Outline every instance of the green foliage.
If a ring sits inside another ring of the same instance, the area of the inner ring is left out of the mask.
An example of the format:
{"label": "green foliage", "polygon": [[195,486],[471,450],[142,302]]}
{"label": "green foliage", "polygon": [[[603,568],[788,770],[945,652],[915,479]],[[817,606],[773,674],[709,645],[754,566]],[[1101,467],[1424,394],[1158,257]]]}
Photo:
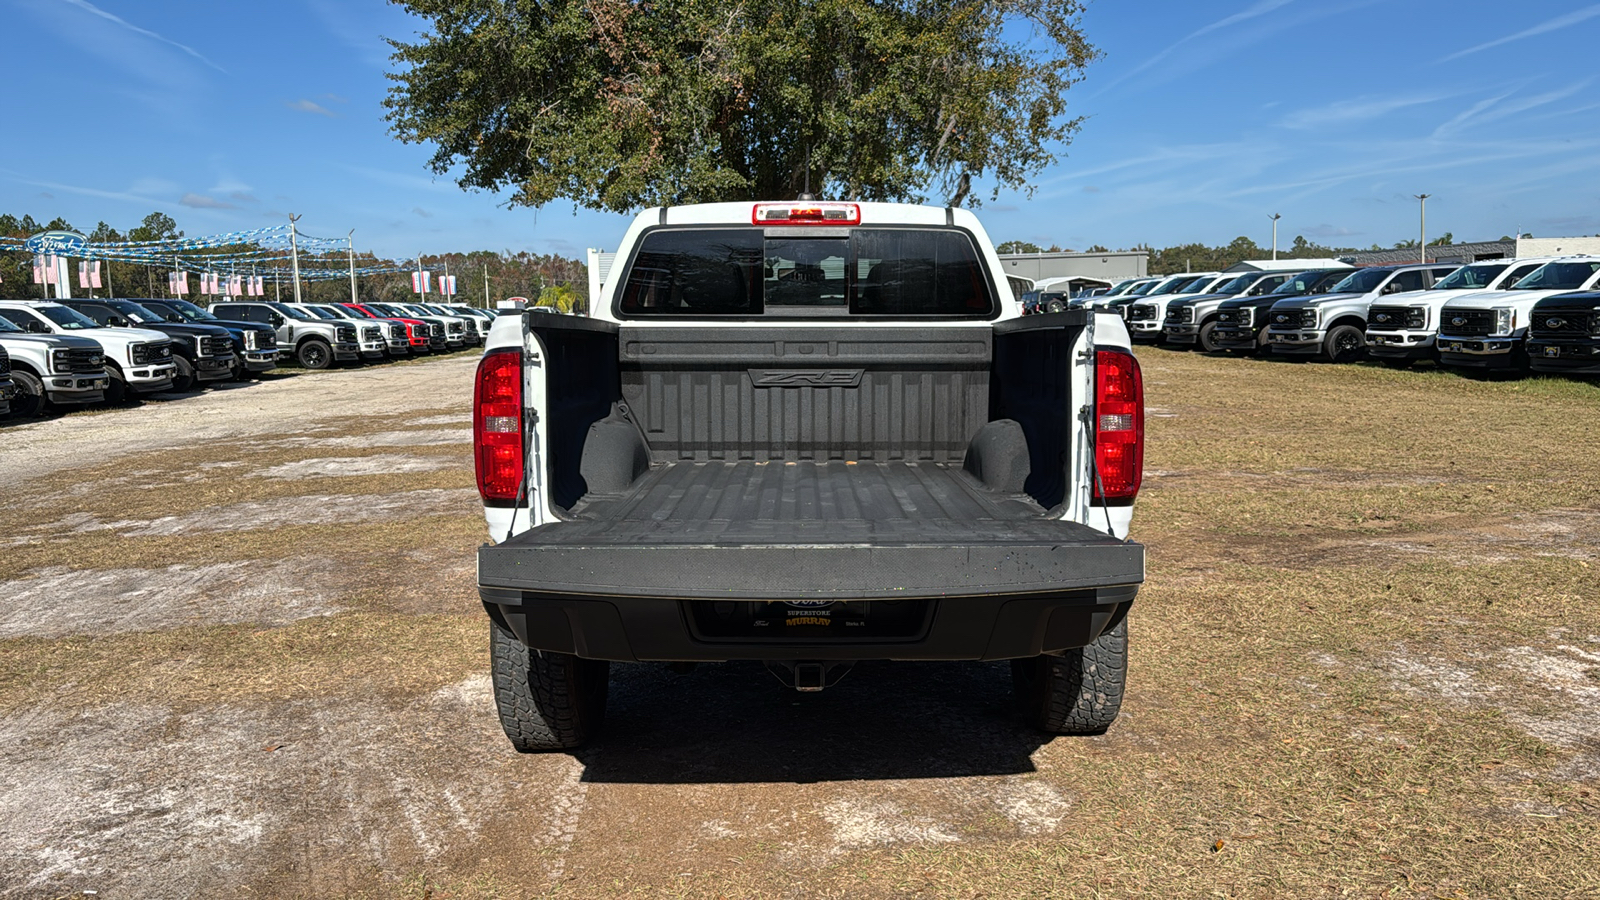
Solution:
{"label": "green foliage", "polygon": [[551,285],[543,289],[538,297],[536,305],[555,309],[564,313],[579,311],[586,305],[584,296],[571,285]]}
{"label": "green foliage", "polygon": [[876,200],[922,199],[932,190],[957,205],[968,200],[973,179],[991,179],[1000,188],[1031,190],[1028,178],[1055,161],[1055,152],[1076,133],[1081,120],[1066,118],[1065,93],[1097,54],[1078,31],[1079,0],[1051,3],[1040,0],[659,0],[395,0],[432,29],[414,44],[391,40],[398,69],[386,104],[392,129],[404,141],[434,145],[433,171],[456,174],[463,189],[512,190],[511,204],[539,206],[562,197],[593,209],[625,212],[649,205],[794,197],[808,182],[818,195]]}
{"label": "green foliage", "polygon": [[996,248],[997,253],[1004,254],[1035,253],[1043,253],[1043,248],[1036,244],[1030,242],[1013,240],[999,244]]}

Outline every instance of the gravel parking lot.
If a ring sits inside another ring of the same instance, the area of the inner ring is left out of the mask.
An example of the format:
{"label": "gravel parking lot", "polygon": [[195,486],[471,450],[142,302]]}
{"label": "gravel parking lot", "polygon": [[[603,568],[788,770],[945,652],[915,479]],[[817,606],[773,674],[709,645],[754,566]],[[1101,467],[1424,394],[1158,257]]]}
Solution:
{"label": "gravel parking lot", "polygon": [[473,586],[473,549],[485,539],[469,461],[470,354],[410,365],[284,375],[174,401],[0,428],[0,897],[184,897],[875,896],[1585,897],[1600,894],[1592,853],[1600,834],[1600,436],[1597,385],[1566,380],[1474,381],[1437,372],[1280,363],[1141,349],[1150,404],[1147,473],[1134,534],[1149,545],[1151,578],[1132,615],[1132,679],[1122,718],[1104,737],[1047,739],[1017,723],[1004,664],[864,665],[820,695],[789,692],[756,665],[704,666],[682,675],[661,666],[615,666],[607,735],[580,755],[518,756],[498,731],[487,678],[488,632]]}

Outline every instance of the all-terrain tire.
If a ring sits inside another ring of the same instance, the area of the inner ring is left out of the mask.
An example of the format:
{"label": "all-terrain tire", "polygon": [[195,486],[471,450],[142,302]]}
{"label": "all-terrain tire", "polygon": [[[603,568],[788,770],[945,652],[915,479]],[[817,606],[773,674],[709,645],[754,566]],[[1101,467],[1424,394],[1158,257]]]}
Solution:
{"label": "all-terrain tire", "polygon": [[1361,329],[1349,324],[1341,324],[1331,328],[1325,338],[1322,351],[1323,357],[1332,363],[1345,363],[1357,361],[1366,355],[1365,336]]}
{"label": "all-terrain tire", "polygon": [[518,752],[533,752],[570,749],[581,746],[597,732],[605,715],[609,662],[583,659],[571,655],[530,649],[499,623],[491,623],[491,665],[496,704],[503,729]]}
{"label": "all-terrain tire", "polygon": [[331,346],[325,341],[313,338],[301,342],[296,349],[296,358],[302,367],[312,370],[320,370],[329,368],[333,365],[334,357]]}
{"label": "all-terrain tire", "polygon": [[44,414],[50,405],[41,380],[29,372],[14,369],[10,375],[17,389],[17,395],[10,401],[11,417],[19,419],[36,417]]}
{"label": "all-terrain tire", "polygon": [[1046,732],[1071,735],[1092,735],[1104,733],[1118,716],[1126,685],[1128,645],[1127,622],[1126,618],[1086,647],[1067,651],[1059,656],[1046,655],[1012,661],[1013,684],[1025,714],[1033,725]]}

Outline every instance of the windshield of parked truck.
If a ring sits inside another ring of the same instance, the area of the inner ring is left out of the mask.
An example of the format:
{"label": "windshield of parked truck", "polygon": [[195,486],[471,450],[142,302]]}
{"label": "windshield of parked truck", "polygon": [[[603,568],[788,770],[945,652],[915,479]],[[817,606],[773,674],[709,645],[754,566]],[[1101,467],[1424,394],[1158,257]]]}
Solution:
{"label": "windshield of parked truck", "polygon": [[1249,273],[1225,282],[1213,288],[1209,293],[1218,294],[1240,294],[1257,282],[1261,277],[1259,273]]}
{"label": "windshield of parked truck", "polygon": [[1509,263],[1464,265],[1434,285],[1433,290],[1453,290],[1486,289],[1503,272],[1509,267]]}
{"label": "windshield of parked truck", "polygon": [[1189,278],[1175,278],[1168,281],[1162,282],[1147,292],[1146,296],[1156,296],[1175,293],[1195,279]]}
{"label": "windshield of parked truck", "polygon": [[171,312],[186,320],[196,322],[209,322],[220,321],[217,317],[205,309],[188,301],[172,299],[146,301],[144,305],[151,310],[165,314]]}
{"label": "windshield of parked truck", "polygon": [[1313,271],[1298,274],[1291,277],[1272,291],[1271,295],[1286,296],[1297,296],[1315,292],[1319,287],[1326,288],[1347,275],[1348,271],[1339,271],[1321,272]]}
{"label": "windshield of parked truck", "polygon": [[1160,280],[1150,280],[1137,285],[1127,293],[1127,296],[1132,297],[1144,296],[1158,284]]}
{"label": "windshield of parked truck", "polygon": [[1374,290],[1388,278],[1393,270],[1387,269],[1362,269],[1350,274],[1331,288],[1331,293],[1366,293]]}
{"label": "windshield of parked truck", "polygon": [[618,312],[627,316],[694,315],[735,316],[780,315],[989,317],[996,309],[988,277],[970,237],[954,229],[918,228],[854,228],[843,234],[793,232],[769,236],[762,230],[743,228],[657,230],[645,236],[633,258],[618,299]]}
{"label": "windshield of parked truck", "polygon": [[135,325],[157,324],[164,321],[163,317],[154,311],[134,302],[133,301],[103,301],[107,307],[115,310]]}
{"label": "windshield of parked truck", "polygon": [[315,318],[305,311],[287,304],[276,303],[271,305],[271,307],[286,316],[293,319],[301,321],[313,321]]}
{"label": "windshield of parked truck", "polygon": [[26,333],[23,329],[18,327],[9,320],[0,315],[0,333]]}
{"label": "windshield of parked truck", "polygon": [[1538,269],[1509,288],[1513,290],[1571,290],[1583,287],[1593,274],[1600,269],[1600,260],[1579,262],[1552,262]]}
{"label": "windshield of parked truck", "polygon": [[36,307],[32,310],[42,315],[65,330],[75,330],[99,328],[99,324],[75,310],[62,306],[51,306],[47,307]]}

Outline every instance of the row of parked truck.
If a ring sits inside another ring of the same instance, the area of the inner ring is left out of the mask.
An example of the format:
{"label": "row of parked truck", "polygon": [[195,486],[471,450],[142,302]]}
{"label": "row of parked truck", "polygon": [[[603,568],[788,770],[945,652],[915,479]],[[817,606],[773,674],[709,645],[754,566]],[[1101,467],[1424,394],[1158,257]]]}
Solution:
{"label": "row of parked truck", "polygon": [[1422,264],[1280,272],[1190,273],[1125,281],[1107,293],[1077,301],[1091,306],[1119,308],[1135,341],[1194,346],[1204,350],[1258,353],[1346,362],[1369,357],[1400,368],[1424,359],[1465,369],[1600,374],[1600,256],[1487,260],[1468,264]]}
{"label": "row of parked truck", "polygon": [[482,345],[495,314],[468,306],[415,303],[296,303],[224,300],[205,308],[182,299],[89,299],[0,301],[0,416],[33,417],[55,407],[75,407],[106,402],[116,404],[138,395],[189,391],[217,381],[252,379],[288,360],[308,369],[453,351]]}

